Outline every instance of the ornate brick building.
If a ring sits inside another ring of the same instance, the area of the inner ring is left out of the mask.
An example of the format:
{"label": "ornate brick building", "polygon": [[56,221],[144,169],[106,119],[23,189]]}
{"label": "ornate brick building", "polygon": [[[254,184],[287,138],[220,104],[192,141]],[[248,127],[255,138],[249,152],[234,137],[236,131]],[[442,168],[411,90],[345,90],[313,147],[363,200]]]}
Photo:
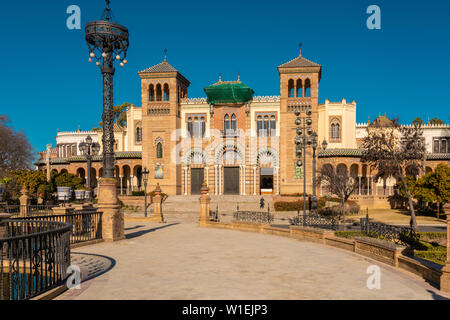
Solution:
{"label": "ornate brick building", "polygon": [[[127,127],[116,126],[116,172],[123,193],[141,188],[141,170],[146,167],[150,172],[149,183],[151,187],[159,183],[164,192],[174,195],[199,194],[202,182],[207,181],[212,195],[231,194],[249,195],[270,194],[291,194],[303,192],[303,174],[306,167],[307,193],[312,193],[312,150],[307,151],[305,167],[296,167],[297,156],[294,141],[296,134],[295,111],[299,110],[308,115],[311,129],[318,134],[318,166],[325,165],[345,167],[360,183],[354,197],[361,202],[385,201],[386,196],[392,194],[395,181],[374,181],[373,174],[367,166],[360,162],[361,153],[360,144],[369,126],[390,126],[390,120],[381,115],[372,123],[356,124],[356,102],[349,103],[344,99],[339,102],[331,102],[327,99],[324,104],[319,104],[319,85],[322,74],[322,66],[300,56],[279,66],[280,86],[280,96],[254,97],[254,91],[239,79],[235,81],[220,81],[204,88],[207,98],[188,98],[190,81],[165,60],[138,73],[141,80],[142,107],[131,106],[127,112]],[[77,147],[81,136],[90,135],[101,141],[101,132],[75,132],[71,133],[58,133],[57,146],[51,153],[51,170],[64,170],[84,176],[85,165]],[[429,154],[426,163],[426,170],[431,170],[439,162],[450,162],[450,125],[424,127]],[[100,156],[94,160],[93,177],[101,176]],[[36,165],[46,170],[45,151]],[[320,146],[325,139],[329,147],[323,151]],[[318,185],[318,194],[326,192]]]}

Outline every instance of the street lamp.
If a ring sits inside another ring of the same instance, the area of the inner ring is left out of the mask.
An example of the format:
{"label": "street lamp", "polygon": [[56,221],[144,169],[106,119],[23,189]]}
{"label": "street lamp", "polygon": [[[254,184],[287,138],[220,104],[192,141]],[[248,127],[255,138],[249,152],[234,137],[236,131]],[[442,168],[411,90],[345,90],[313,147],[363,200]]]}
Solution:
{"label": "street lamp", "polygon": [[113,127],[114,123],[113,104],[113,77],[115,72],[114,65],[114,59],[120,61],[120,66],[124,67],[127,62],[126,58],[129,45],[129,40],[128,29],[121,25],[111,22],[111,10],[109,6],[111,0],[106,0],[106,8],[103,15],[102,20],[98,20],[87,23],[85,28],[86,34],[85,38],[90,52],[89,63],[96,59],[96,65],[100,67],[103,75],[103,113],[102,117],[103,123],[103,136],[102,140],[103,146],[103,178],[114,178],[114,132]]}
{"label": "street lamp", "polygon": [[[317,138],[317,134],[311,127],[313,122],[311,117],[312,115],[312,108],[305,109],[305,116],[301,117],[302,113],[299,108],[294,111],[296,116],[295,123],[297,127],[296,132],[297,135],[294,140],[296,147],[296,155],[297,159],[296,163],[297,167],[303,167],[303,215],[306,216],[306,169],[305,171],[306,163],[306,152],[308,148],[313,148],[313,194],[311,204],[311,210],[317,209],[316,184],[316,150],[318,145]],[[298,210],[298,220],[300,213]]]}
{"label": "street lamp", "polygon": [[88,201],[91,202],[92,200],[92,190],[91,175],[92,157],[98,155],[98,154],[100,150],[100,144],[93,142],[91,136],[88,136],[85,141],[80,143],[79,145],[79,149],[81,153],[81,154],[85,156],[87,160],[87,182],[89,193]]}
{"label": "street lamp", "polygon": [[149,174],[150,172],[146,169],[148,168],[144,168],[144,171],[142,171],[142,175],[144,184],[144,203],[145,209],[144,207],[145,217],[147,217],[147,186]]}

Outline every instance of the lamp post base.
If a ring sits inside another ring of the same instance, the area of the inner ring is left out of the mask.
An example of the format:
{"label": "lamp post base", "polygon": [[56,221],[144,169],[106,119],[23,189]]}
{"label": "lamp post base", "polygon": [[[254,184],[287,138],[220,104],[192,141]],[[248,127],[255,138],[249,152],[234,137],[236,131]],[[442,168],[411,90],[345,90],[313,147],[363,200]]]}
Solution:
{"label": "lamp post base", "polygon": [[117,194],[117,180],[113,178],[101,178],[99,181],[98,210],[103,213],[102,220],[102,238],[106,241],[117,241],[125,239],[124,228],[124,217],[119,204]]}

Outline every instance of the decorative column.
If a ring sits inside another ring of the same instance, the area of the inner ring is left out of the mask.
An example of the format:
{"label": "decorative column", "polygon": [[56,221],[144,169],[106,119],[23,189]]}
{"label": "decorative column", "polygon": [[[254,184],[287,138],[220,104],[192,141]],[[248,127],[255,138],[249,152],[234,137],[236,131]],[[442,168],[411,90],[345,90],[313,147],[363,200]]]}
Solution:
{"label": "decorative column", "polygon": [[359,184],[358,182],[359,188],[359,190],[358,195],[361,196],[361,176],[358,176]]}
{"label": "decorative column", "polygon": [[441,269],[442,273],[440,280],[440,290],[444,292],[450,293],[450,203],[448,203],[444,205],[444,209],[447,219],[447,239],[446,243],[447,253],[447,257],[445,266]]}
{"label": "decorative column", "polygon": [[199,199],[200,205],[200,213],[199,226],[204,226],[208,223],[209,223],[210,219],[209,214],[210,216],[210,203],[211,199],[209,196],[209,189],[206,183],[207,182],[204,182],[200,190],[201,191],[201,195]]}
{"label": "decorative column", "polygon": [[154,213],[150,220],[151,221],[162,223],[165,223],[163,216],[162,209],[162,197],[161,195],[162,191],[158,182],[156,188],[153,192],[154,194],[152,201],[153,205],[153,211]]}
{"label": "decorative column", "polygon": [[29,193],[28,191],[24,186],[21,191],[21,197],[19,198],[20,204],[20,217],[27,217],[28,215],[28,208],[30,200]]}
{"label": "decorative column", "polygon": [[135,191],[134,190],[134,184],[135,180],[133,175],[130,176],[130,180],[131,192]]}
{"label": "decorative column", "polygon": [[117,189],[117,180],[114,178],[101,178],[99,181],[98,204],[98,211],[103,213],[102,220],[102,236],[105,241],[117,241],[125,239],[124,228],[124,221],[123,212],[121,212],[119,202],[118,204]]}
{"label": "decorative column", "polygon": [[123,195],[123,176],[119,176],[120,182],[120,195]]}

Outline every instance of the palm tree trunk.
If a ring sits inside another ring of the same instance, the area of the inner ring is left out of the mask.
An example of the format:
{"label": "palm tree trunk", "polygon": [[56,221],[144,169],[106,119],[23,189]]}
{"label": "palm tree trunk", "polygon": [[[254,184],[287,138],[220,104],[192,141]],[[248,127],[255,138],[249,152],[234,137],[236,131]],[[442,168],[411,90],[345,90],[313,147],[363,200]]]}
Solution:
{"label": "palm tree trunk", "polygon": [[404,186],[405,190],[405,192],[408,198],[408,202],[411,214],[411,221],[410,223],[412,228],[413,228],[417,233],[418,229],[415,212],[412,199],[409,188],[402,174],[399,174],[400,178]]}

